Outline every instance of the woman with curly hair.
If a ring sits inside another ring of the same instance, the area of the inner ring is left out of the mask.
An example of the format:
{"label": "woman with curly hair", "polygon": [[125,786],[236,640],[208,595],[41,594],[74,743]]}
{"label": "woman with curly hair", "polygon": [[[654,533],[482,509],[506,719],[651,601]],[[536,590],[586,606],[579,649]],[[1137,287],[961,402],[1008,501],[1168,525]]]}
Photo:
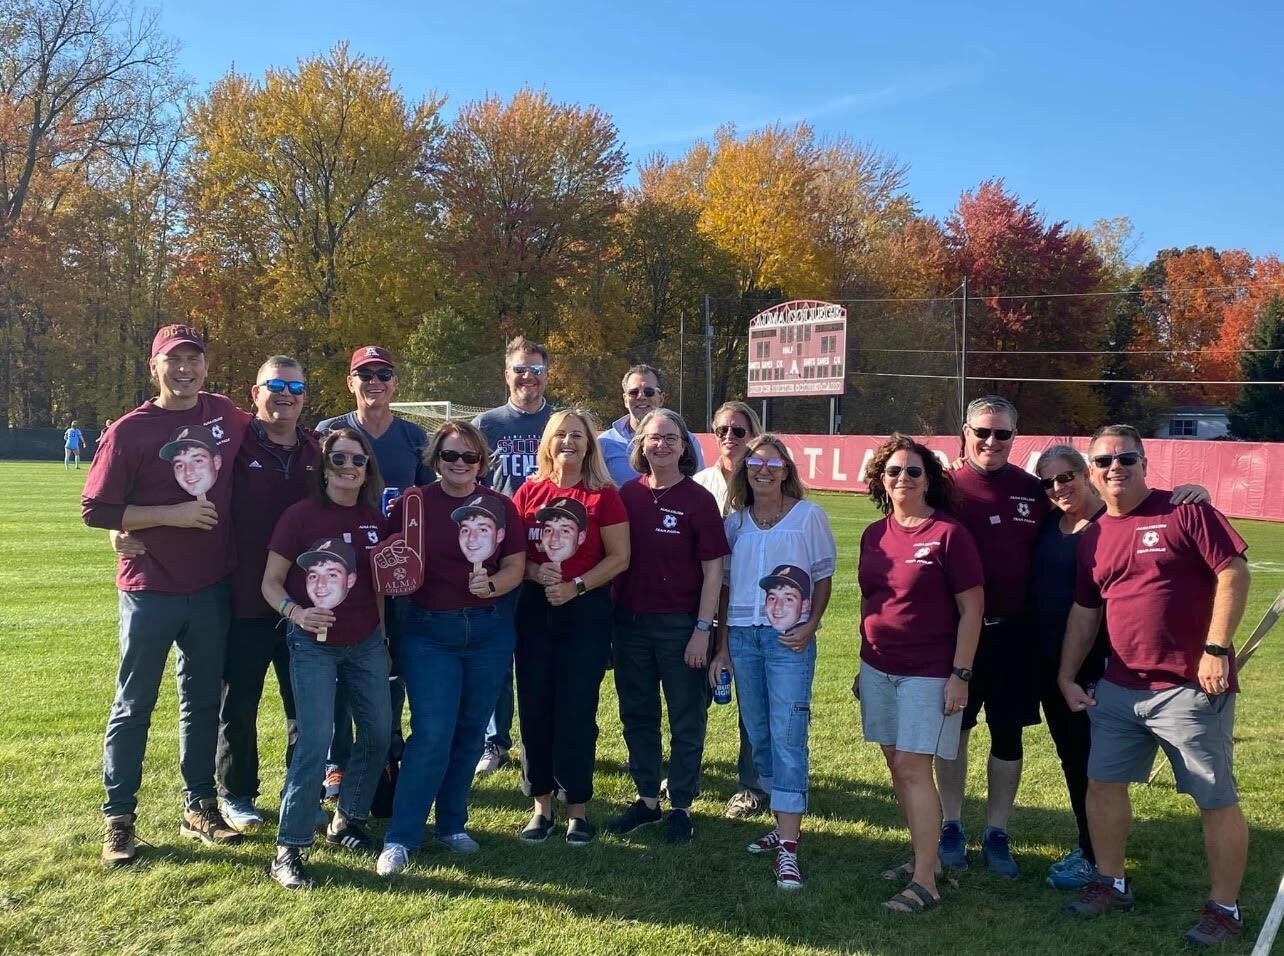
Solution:
{"label": "woman with curly hair", "polygon": [[861,594],[861,665],[852,689],[859,701],[865,740],[881,745],[911,837],[913,860],[883,873],[890,882],[910,878],[909,885],[884,904],[893,911],[917,913],[937,905],[938,839],[942,810],[932,768],[936,756],[952,760],[957,752],[972,663],[980,633],[984,600],[983,573],[977,548],[969,532],[949,514],[953,482],[931,450],[906,436],[894,434],[877,449],[863,473],[870,497],[886,516],[868,527],[861,538],[858,577]]}

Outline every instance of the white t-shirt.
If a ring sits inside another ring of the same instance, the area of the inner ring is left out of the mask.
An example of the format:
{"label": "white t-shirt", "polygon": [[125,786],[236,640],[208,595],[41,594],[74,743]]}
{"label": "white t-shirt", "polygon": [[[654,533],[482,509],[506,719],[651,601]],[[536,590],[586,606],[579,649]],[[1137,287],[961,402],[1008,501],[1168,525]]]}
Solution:
{"label": "white t-shirt", "polygon": [[806,620],[815,584],[834,575],[836,566],[836,545],[825,511],[817,505],[805,500],[798,502],[775,527],[763,531],[756,525],[749,509],[728,515],[723,522],[732,553],[724,574],[724,582],[729,588],[728,626],[778,626],[779,618],[774,622],[768,616],[767,599],[772,588],[760,583],[782,565],[794,568],[805,577],[806,593],[800,596],[806,605],[796,623]]}
{"label": "white t-shirt", "polygon": [[720,465],[716,463],[711,466],[697,472],[692,476],[693,480],[711,493],[714,497],[719,509],[720,514],[725,515],[727,509],[728,487]]}

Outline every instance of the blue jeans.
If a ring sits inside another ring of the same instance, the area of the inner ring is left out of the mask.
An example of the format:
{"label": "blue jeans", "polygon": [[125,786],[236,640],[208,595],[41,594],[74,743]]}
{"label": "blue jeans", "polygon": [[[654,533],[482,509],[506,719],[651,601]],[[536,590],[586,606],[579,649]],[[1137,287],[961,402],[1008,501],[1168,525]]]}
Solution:
{"label": "blue jeans", "polygon": [[115,696],[106,727],[103,752],[103,778],[106,796],[102,809],[105,815],[132,814],[136,810],[148,733],[171,645],[177,645],[176,670],[179,706],[179,762],[186,806],[216,795],[214,777],[223,666],[231,608],[228,584],[223,581],[187,596],[140,591],[119,591],[119,639],[120,657]]}
{"label": "blue jeans", "polygon": [[357,726],[350,760],[339,792],[338,811],[347,819],[359,822],[367,818],[389,747],[391,724],[391,706],[388,685],[389,664],[387,649],[380,630],[356,646],[334,647],[318,642],[312,634],[291,626],[288,635],[291,677],[298,724],[298,740],[288,768],[276,843],[285,846],[306,847],[312,845],[320,790],[324,778],[326,757],[334,726],[335,687],[340,684]]}
{"label": "blue jeans", "polygon": [[804,813],[807,807],[809,759],[808,735],[811,712],[810,706],[816,657],[815,641],[800,653],[781,645],[777,631],[769,626],[733,627],[729,629],[729,645],[741,718],[748,734],[760,785],[770,794],[771,810],[779,812]]}
{"label": "blue jeans", "polygon": [[468,814],[468,799],[477,763],[482,752],[487,722],[501,684],[507,677],[515,642],[514,617],[515,595],[506,595],[489,607],[431,612],[413,604],[406,615],[401,638],[399,659],[410,705],[411,734],[405,745],[386,841],[414,849],[423,843],[424,824],[431,806],[436,803],[436,834],[443,837],[464,832]]}
{"label": "blue jeans", "polygon": [[486,729],[486,740],[505,751],[511,750],[513,745],[512,728],[515,711],[514,672],[513,661],[511,656],[505,668],[505,677],[499,685],[498,698]]}

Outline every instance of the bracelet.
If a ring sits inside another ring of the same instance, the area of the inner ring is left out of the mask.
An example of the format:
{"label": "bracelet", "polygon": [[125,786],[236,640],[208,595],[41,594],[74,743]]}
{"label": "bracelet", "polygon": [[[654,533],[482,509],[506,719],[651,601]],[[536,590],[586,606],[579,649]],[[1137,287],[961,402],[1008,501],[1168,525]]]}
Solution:
{"label": "bracelet", "polygon": [[290,597],[287,594],[278,604],[276,609],[279,616],[286,616],[289,605],[294,603]]}

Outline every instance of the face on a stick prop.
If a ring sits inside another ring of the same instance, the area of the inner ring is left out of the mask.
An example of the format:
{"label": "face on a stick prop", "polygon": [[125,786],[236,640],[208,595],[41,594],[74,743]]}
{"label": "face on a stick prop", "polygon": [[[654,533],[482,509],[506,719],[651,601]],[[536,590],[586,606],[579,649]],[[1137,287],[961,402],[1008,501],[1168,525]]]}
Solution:
{"label": "face on a stick prop", "polygon": [[344,541],[333,539],[323,539],[316,542],[296,560],[296,564],[307,573],[306,591],[314,607],[330,610],[341,604],[357,581],[355,549]]}
{"label": "face on a stick prop", "polygon": [[809,574],[795,566],[784,565],[776,567],[771,574],[761,579],[759,585],[765,592],[765,612],[771,626],[779,632],[784,633],[808,619],[811,603],[812,583]]}
{"label": "face on a stick prop", "polygon": [[563,562],[573,556],[585,539],[588,520],[587,510],[582,503],[572,498],[557,498],[539,510],[535,516],[540,525],[540,548],[551,561]]}
{"label": "face on a stick prop", "polygon": [[217,439],[211,430],[204,425],[182,426],[174,432],[169,442],[160,449],[160,457],[172,464],[175,480],[182,489],[194,497],[201,497],[211,489],[217,481],[222,462],[222,458],[217,449]]}
{"label": "face on a stick prop", "polygon": [[459,526],[459,544],[464,557],[475,567],[492,557],[505,537],[506,514],[501,502],[488,495],[477,495],[451,513],[451,517]]}

